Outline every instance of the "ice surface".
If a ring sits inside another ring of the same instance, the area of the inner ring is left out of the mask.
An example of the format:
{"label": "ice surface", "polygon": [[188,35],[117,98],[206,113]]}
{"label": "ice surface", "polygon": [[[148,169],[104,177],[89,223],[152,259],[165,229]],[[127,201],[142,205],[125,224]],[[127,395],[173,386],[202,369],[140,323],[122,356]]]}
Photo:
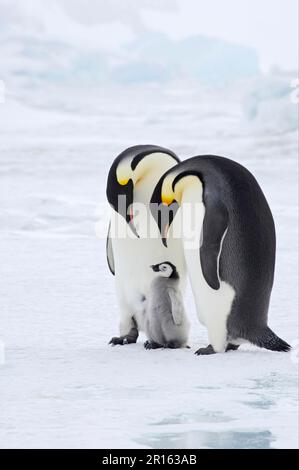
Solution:
{"label": "ice surface", "polygon": [[275,129],[277,134],[293,131],[298,128],[298,107],[293,105],[297,103],[296,96],[294,74],[290,73],[280,73],[274,70],[273,73],[269,73],[268,76],[261,76],[250,82],[248,90],[244,100],[244,112],[248,119],[255,127],[257,132],[266,133],[268,132],[273,133]]}
{"label": "ice surface", "polygon": [[269,115],[267,132],[262,133],[244,120],[242,96],[216,92],[203,92],[197,88],[175,84],[164,91],[157,87],[77,90],[53,88],[27,90],[7,96],[6,103],[0,106],[0,203],[1,297],[0,339],[5,343],[6,361],[0,368],[0,447],[106,447],[110,448],[153,447],[261,448],[298,447],[298,367],[290,354],[274,353],[243,345],[239,351],[207,357],[194,357],[195,349],[207,343],[206,331],[196,320],[192,296],[188,290],[187,305],[192,323],[191,350],[165,351],[144,351],[141,337],[136,345],[111,348],[107,343],[117,332],[118,315],[112,277],[106,265],[105,240],[96,238],[95,231],[99,205],[105,200],[106,175],[113,158],[126,147],[138,143],[154,143],[170,147],[182,157],[209,152],[230,157],[246,165],[258,179],[272,208],[276,223],[278,244],[276,276],[270,311],[270,326],[289,343],[298,338],[297,299],[297,132],[286,130],[278,134],[274,116]]}

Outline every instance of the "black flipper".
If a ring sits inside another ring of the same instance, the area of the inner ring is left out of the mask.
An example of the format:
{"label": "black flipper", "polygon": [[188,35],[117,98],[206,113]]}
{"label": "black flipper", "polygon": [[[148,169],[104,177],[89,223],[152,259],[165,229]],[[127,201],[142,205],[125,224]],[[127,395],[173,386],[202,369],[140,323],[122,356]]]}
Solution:
{"label": "black flipper", "polygon": [[228,226],[228,212],[226,206],[221,201],[213,199],[209,197],[204,197],[205,213],[202,231],[202,244],[200,248],[200,258],[202,270],[205,279],[211,288],[218,290],[220,287],[220,283],[218,273],[218,265],[219,259],[218,259],[221,248],[223,237]]}
{"label": "black flipper", "polygon": [[110,223],[109,225],[107,237],[106,246],[106,253],[108,265],[110,270],[113,275],[115,275],[115,266],[113,253],[112,242],[110,235],[111,225]]}

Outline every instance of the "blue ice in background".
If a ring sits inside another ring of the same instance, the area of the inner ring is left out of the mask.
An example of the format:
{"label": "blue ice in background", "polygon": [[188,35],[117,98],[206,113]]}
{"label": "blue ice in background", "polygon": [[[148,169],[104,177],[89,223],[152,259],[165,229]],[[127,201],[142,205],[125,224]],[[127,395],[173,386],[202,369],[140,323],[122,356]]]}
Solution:
{"label": "blue ice in background", "polygon": [[23,36],[7,34],[1,46],[3,67],[2,74],[22,80],[25,85],[41,82],[70,82],[111,84],[164,83],[179,79],[196,80],[201,84],[208,87],[230,85],[238,80],[256,76],[260,74],[258,54],[253,48],[230,43],[219,39],[200,36],[196,36],[174,41],[163,33],[149,32],[143,32],[137,35],[133,40],[127,41],[117,50],[109,51],[81,49],[80,44],[72,45],[66,42],[30,34]]}
{"label": "blue ice in background", "polygon": [[[167,33],[167,26],[185,5],[179,0],[175,2],[150,0],[121,2],[117,0],[106,2],[55,0],[49,4],[42,0],[14,1],[0,0],[0,78],[6,82],[7,93],[20,94],[24,90],[45,88],[49,86],[68,87],[78,87],[85,91],[89,86],[110,87],[158,86],[165,90],[175,82],[179,90],[200,87],[204,89],[223,89],[224,93],[238,90],[242,104],[244,118],[250,123],[265,124],[268,119],[276,119],[279,114],[281,122],[276,124],[282,131],[295,129],[298,125],[297,112],[289,98],[292,91],[291,82],[297,75],[296,69],[287,71],[280,69],[280,64],[265,71],[258,48],[235,40],[222,39],[221,35],[234,26],[237,19],[226,17],[223,31],[218,32],[213,23],[217,24],[217,10],[221,16],[220,2],[212,0],[211,7],[217,6],[210,29],[214,34],[205,35],[193,28],[189,34],[187,22],[185,34],[176,36]],[[201,2],[189,1],[191,11],[194,7],[199,22],[208,7]],[[155,12],[161,15],[155,18],[163,18],[165,29],[146,19],[146,12],[150,19]],[[246,6],[244,2],[244,15],[248,15],[248,30],[253,29]],[[273,15],[279,0],[271,3]],[[258,31],[251,31],[252,37],[258,36]],[[255,8],[255,2],[251,2],[251,10]],[[262,26],[262,8],[259,13]],[[239,9],[233,4],[237,14]],[[263,52],[263,43],[259,49]],[[192,13],[189,20],[191,26]]]}
{"label": "blue ice in background", "polygon": [[[197,36],[175,41],[171,40],[165,34],[147,33],[139,36],[132,42],[125,45],[129,57],[126,64],[111,70],[111,79],[117,82],[125,83],[146,82],[167,82],[179,79],[193,79],[206,86],[218,86],[229,85],[241,79],[255,76],[260,73],[258,57],[257,52],[251,48],[228,43],[220,40],[201,36]],[[130,61],[130,55],[133,55],[134,59]]]}

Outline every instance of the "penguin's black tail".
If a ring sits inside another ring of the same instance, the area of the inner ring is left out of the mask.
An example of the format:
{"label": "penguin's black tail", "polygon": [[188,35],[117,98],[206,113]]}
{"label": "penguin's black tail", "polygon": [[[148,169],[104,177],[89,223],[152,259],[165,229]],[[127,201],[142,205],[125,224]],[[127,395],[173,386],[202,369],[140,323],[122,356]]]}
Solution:
{"label": "penguin's black tail", "polygon": [[255,334],[251,335],[247,338],[251,343],[259,347],[274,351],[288,352],[292,348],[289,344],[277,336],[269,327],[265,327],[260,331]]}

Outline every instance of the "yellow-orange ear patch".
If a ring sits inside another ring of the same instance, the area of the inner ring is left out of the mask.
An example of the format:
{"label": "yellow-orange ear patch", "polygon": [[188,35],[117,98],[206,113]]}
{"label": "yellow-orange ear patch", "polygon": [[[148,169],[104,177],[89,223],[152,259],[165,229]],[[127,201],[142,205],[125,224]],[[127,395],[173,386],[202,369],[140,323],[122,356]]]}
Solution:
{"label": "yellow-orange ear patch", "polygon": [[127,185],[129,181],[129,179],[117,179],[118,183],[123,186]]}
{"label": "yellow-orange ear patch", "polygon": [[161,199],[163,204],[167,205],[167,206],[171,205],[171,204],[174,200],[175,199],[171,196],[169,196],[164,193],[162,193]]}

